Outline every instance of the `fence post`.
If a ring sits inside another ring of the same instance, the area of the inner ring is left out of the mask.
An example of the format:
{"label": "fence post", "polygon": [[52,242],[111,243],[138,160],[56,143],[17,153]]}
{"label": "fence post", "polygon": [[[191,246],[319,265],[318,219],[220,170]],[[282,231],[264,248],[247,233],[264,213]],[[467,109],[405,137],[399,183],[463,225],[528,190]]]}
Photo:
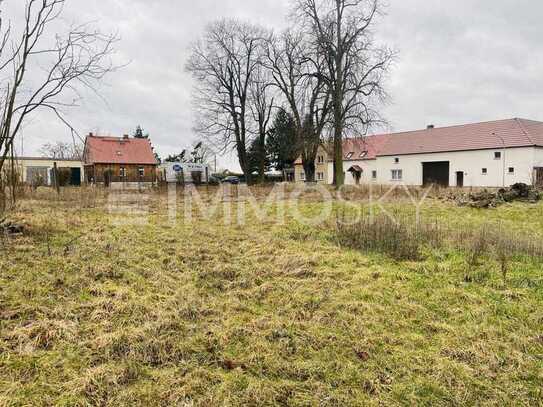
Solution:
{"label": "fence post", "polygon": [[55,188],[57,192],[57,194],[60,194],[60,187],[58,170],[56,161],[55,163],[54,161],[53,168],[54,180]]}

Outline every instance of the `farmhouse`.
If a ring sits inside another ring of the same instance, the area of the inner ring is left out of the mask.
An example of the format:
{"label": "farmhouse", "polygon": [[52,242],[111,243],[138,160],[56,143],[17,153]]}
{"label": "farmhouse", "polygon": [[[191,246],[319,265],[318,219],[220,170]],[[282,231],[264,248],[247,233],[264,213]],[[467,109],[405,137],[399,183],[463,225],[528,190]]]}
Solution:
{"label": "farmhouse", "polygon": [[[417,186],[433,184],[458,187],[502,187],[520,183],[543,185],[543,122],[515,118],[513,119],[438,128],[430,126],[423,130],[398,133],[377,135],[345,140],[343,144],[345,183],[352,185],[365,183],[388,184],[400,183]],[[330,154],[326,154],[327,167],[326,182],[333,183],[333,165]],[[304,181],[301,161],[297,161],[296,181]]]}
{"label": "farmhouse", "polygon": [[121,183],[125,184],[142,183],[148,184],[156,182],[157,177],[156,173],[157,163],[150,141],[145,138],[131,138],[126,135],[120,138],[116,137],[98,137],[91,133],[86,138],[84,152],[84,163],[86,182],[91,183],[102,183],[106,185]]}

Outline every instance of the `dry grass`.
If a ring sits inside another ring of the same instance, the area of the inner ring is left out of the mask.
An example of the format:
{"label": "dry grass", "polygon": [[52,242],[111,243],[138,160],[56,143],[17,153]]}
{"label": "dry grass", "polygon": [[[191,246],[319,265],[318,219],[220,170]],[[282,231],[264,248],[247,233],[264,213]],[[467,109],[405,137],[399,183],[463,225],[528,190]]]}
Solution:
{"label": "dry grass", "polygon": [[[150,200],[151,215],[147,224],[116,224],[97,198],[96,205],[79,205],[75,200],[44,200],[37,196],[21,203],[13,218],[28,225],[27,235],[6,242],[0,261],[0,405],[167,405],[412,405],[539,404],[542,396],[543,364],[543,281],[540,264],[522,256],[508,259],[506,285],[503,281],[500,263],[485,250],[466,280],[467,255],[460,250],[428,247],[417,260],[397,261],[384,256],[338,247],[327,228],[302,226],[290,219],[283,226],[250,218],[244,226],[224,225],[219,216],[207,219],[197,218],[192,225],[183,224],[181,214],[176,225],[170,225],[162,197]],[[543,229],[543,205],[513,204],[489,212],[455,207],[429,200],[422,210],[427,217],[439,217],[459,230],[493,221],[505,223],[510,230],[537,235]],[[315,196],[299,209],[306,214],[317,212],[322,205]]]}

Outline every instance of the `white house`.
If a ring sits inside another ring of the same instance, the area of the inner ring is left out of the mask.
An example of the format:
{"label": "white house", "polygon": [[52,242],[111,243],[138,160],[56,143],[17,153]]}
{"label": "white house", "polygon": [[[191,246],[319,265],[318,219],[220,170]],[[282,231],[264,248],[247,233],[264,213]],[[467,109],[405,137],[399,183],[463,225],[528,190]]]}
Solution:
{"label": "white house", "polygon": [[[543,185],[543,122],[521,119],[504,120],[439,128],[431,126],[424,130],[371,136],[346,140],[343,145],[345,182],[352,185],[363,183],[390,184],[399,183],[417,186],[432,184],[457,187],[502,187],[520,183]],[[333,164],[329,159],[328,182],[332,183]]]}

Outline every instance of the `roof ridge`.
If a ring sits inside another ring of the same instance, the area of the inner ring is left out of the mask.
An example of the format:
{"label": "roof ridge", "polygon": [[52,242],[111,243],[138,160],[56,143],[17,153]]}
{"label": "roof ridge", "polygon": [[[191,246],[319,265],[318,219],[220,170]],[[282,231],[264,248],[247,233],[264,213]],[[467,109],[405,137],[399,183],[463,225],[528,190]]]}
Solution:
{"label": "roof ridge", "polygon": [[422,132],[430,130],[435,130],[448,129],[467,126],[493,123],[506,122],[517,120],[517,118],[513,118],[509,119],[503,119],[484,121],[453,125],[439,127],[435,127],[431,129],[425,129],[425,128],[413,130],[401,131],[400,132],[382,133],[375,134],[365,137],[380,136],[388,136],[404,134],[409,133]]}

